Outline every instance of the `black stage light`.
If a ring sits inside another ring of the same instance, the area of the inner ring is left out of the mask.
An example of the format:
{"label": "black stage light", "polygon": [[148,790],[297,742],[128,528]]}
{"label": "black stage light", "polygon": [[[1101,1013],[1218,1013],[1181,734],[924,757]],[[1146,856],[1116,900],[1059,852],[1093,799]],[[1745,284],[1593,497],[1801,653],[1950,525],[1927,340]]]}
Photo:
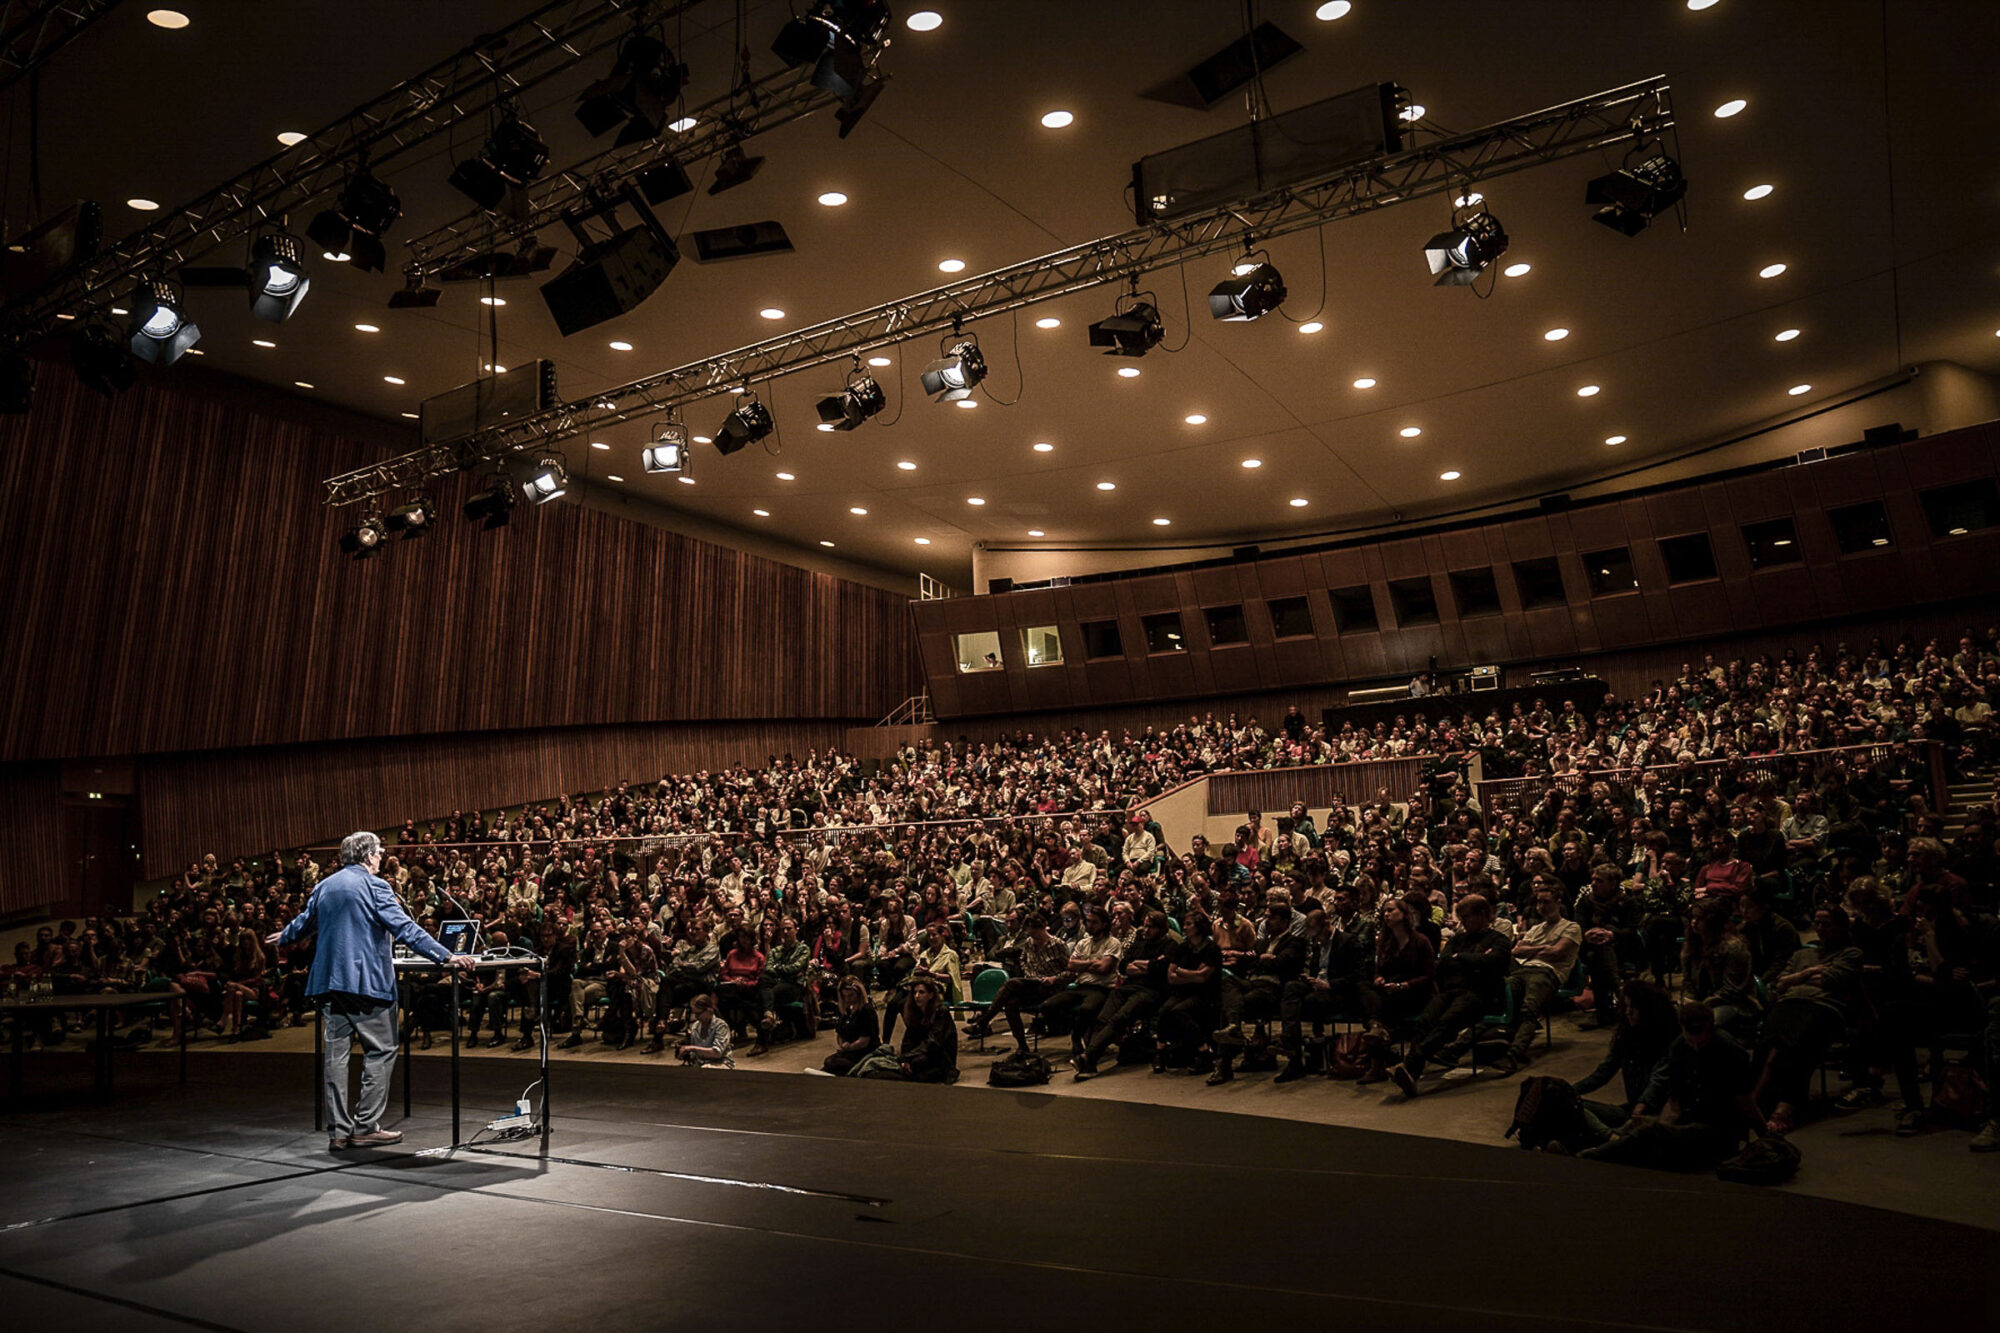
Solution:
{"label": "black stage light", "polygon": [[835,119],[839,127],[838,137],[844,140],[867,113],[879,96],[887,80],[886,75],[875,78],[864,84],[856,96],[850,101],[835,110]]}
{"label": "black stage light", "polygon": [[74,369],[79,381],[89,388],[112,399],[133,385],[137,374],[131,353],[110,326],[94,321],[78,331],[73,346]]}
{"label": "black stage light", "polygon": [[1164,327],[1162,319],[1155,305],[1141,300],[1133,300],[1113,315],[1089,326],[1089,344],[1094,347],[1104,347],[1106,355],[1140,357],[1164,340]]}
{"label": "black stage light", "polygon": [[0,356],[0,415],[23,415],[31,411],[35,372],[34,363],[22,352],[15,350]]}
{"label": "black stage light", "polygon": [[480,207],[489,211],[497,210],[506,198],[510,189],[526,185],[541,175],[549,160],[549,150],[538,132],[512,111],[495,127],[478,156],[457,164],[448,181]]}
{"label": "black stage light", "polygon": [[128,344],[132,354],[153,364],[172,365],[200,340],[201,334],[197,326],[186,317],[182,289],[164,277],[143,281],[133,294],[128,329]]}
{"label": "black stage light", "polygon": [[790,68],[813,64],[811,82],[851,106],[863,93],[870,52],[879,51],[890,17],[888,6],[881,0],[820,0],[805,16],[789,21],[771,47]]}
{"label": "black stage light", "polygon": [[648,204],[655,206],[692,191],[693,184],[685,169],[678,161],[670,157],[640,173],[637,178],[638,187]]}
{"label": "black stage light", "polygon": [[93,201],[79,200],[49,219],[9,239],[0,250],[0,299],[12,299],[64,277],[97,255],[103,239],[102,209]]}
{"label": "black stage light", "polygon": [[[655,292],[680,260],[678,246],[635,188],[628,186],[620,197],[564,214],[563,221],[578,242],[578,257],[572,265],[539,289],[562,335],[566,336],[632,311]],[[637,226],[622,227],[615,214],[620,202],[632,209],[639,219]]]}
{"label": "black stage light", "polygon": [[1423,247],[1430,273],[1438,278],[1435,285],[1470,285],[1508,248],[1508,238],[1500,223],[1491,213],[1482,210],[1471,214],[1452,228],[1431,238]]}
{"label": "black stage light", "polygon": [[1628,236],[1636,236],[1659,214],[1677,205],[1684,197],[1687,186],[1678,161],[1662,152],[1658,152],[1638,163],[1590,181],[1586,189],[1586,204],[1600,206],[1592,219]]}
{"label": "black stage light", "polygon": [[610,75],[589,85],[580,95],[575,115],[592,137],[599,137],[624,121],[626,125],[615,143],[620,147],[656,137],[665,125],[670,107],[679,96],[689,72],[663,41],[649,33],[637,32],[624,40]]}
{"label": "black stage light", "polygon": [[858,371],[851,373],[843,392],[818,399],[816,407],[820,422],[836,431],[852,431],[886,408],[886,397],[880,385],[872,376]]}
{"label": "black stage light", "polygon": [[400,200],[394,189],[363,169],[346,182],[333,208],[318,213],[307,230],[307,238],[321,248],[325,257],[336,262],[351,262],[363,271],[380,272],[386,266],[386,251],[380,239],[402,215]]}
{"label": "black stage light", "polygon": [[754,393],[745,393],[714,436],[714,444],[719,454],[728,455],[740,450],[749,443],[764,439],[774,431],[774,422],[769,410],[758,400]]}
{"label": "black stage light", "polygon": [[428,497],[421,497],[391,509],[383,518],[387,531],[401,534],[405,540],[424,537],[436,524],[436,504]]}
{"label": "black stage light", "polygon": [[469,520],[482,522],[484,530],[493,530],[507,525],[516,502],[511,483],[505,476],[496,475],[488,479],[483,489],[463,505],[464,516]]}
{"label": "black stage light", "polygon": [[438,304],[442,294],[441,288],[427,285],[421,273],[413,272],[407,276],[405,287],[392,295],[388,302],[389,309],[433,308]]}
{"label": "black stage light", "polygon": [[252,314],[265,322],[282,323],[293,314],[309,290],[310,282],[306,272],[304,241],[288,232],[270,232],[257,237],[252,245],[249,262],[245,270]]}
{"label": "black stage light", "polygon": [[976,339],[968,337],[947,347],[943,356],[929,364],[921,374],[922,390],[937,402],[956,401],[968,398],[976,386],[986,377],[988,369]]}
{"label": "black stage light", "polygon": [[1240,274],[1235,273],[1210,291],[1209,300],[1212,317],[1225,321],[1247,321],[1256,319],[1282,305],[1288,293],[1280,273],[1268,262],[1261,262]]}
{"label": "black stage light", "polygon": [[740,145],[732,144],[724,152],[715,169],[714,179],[707,192],[712,196],[746,183],[758,173],[765,161],[763,156],[751,157],[745,155]]}
{"label": "black stage light", "polygon": [[339,549],[358,560],[367,559],[379,554],[387,537],[387,529],[383,518],[377,514],[365,517],[355,528],[346,531],[339,539]]}
{"label": "black stage light", "polygon": [[569,482],[564,461],[560,456],[550,455],[541,457],[520,483],[523,494],[536,505],[546,504],[566,494]]}
{"label": "black stage light", "polygon": [[678,421],[670,421],[657,424],[653,430],[651,441],[642,451],[642,464],[646,473],[686,473],[691,471],[690,434],[685,424]]}

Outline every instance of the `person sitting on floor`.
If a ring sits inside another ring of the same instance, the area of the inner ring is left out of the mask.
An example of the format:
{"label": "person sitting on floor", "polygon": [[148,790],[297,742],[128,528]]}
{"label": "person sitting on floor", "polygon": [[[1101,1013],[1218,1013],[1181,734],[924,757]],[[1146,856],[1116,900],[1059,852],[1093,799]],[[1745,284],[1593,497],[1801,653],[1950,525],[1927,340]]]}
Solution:
{"label": "person sitting on floor", "polygon": [[959,1075],[956,1062],[958,1034],[943,998],[942,983],[930,974],[918,974],[911,984],[909,998],[903,1010],[904,1032],[898,1063],[903,1078],[909,1081],[947,1084],[956,1082]]}
{"label": "person sitting on floor", "polygon": [[[1634,1113],[1645,1114],[1642,1100],[1670,1045],[1681,1031],[1674,1001],[1662,987],[1637,979],[1628,983],[1619,1007],[1619,1018],[1603,1062],[1574,1085],[1586,1117],[1594,1117],[1600,1137],[1625,1123]],[[1620,1078],[1622,1097],[1616,1104],[1588,1099],[1589,1095],[1608,1085],[1613,1077]]]}
{"label": "person sitting on floor", "polygon": [[676,1055],[685,1065],[733,1067],[733,1061],[730,1057],[732,1035],[728,1024],[716,1015],[716,998],[712,994],[704,993],[693,998],[690,1007],[690,1023],[676,1050]]}
{"label": "person sitting on floor", "polygon": [[[1717,1028],[1713,1011],[1705,1004],[1691,1001],[1680,1008],[1681,1035],[1673,1041],[1652,1082],[1625,1125],[1578,1154],[1582,1158],[1681,1170],[1712,1169],[1735,1155],[1759,1115],[1751,1098],[1751,1055],[1739,1042]],[[1657,1106],[1657,1115],[1645,1114]]]}
{"label": "person sitting on floor", "polygon": [[838,1076],[847,1074],[858,1061],[881,1044],[879,1018],[867,995],[866,987],[858,977],[851,974],[841,978],[837,993],[838,1017],[834,1027],[835,1049],[826,1056],[821,1066],[824,1072]]}

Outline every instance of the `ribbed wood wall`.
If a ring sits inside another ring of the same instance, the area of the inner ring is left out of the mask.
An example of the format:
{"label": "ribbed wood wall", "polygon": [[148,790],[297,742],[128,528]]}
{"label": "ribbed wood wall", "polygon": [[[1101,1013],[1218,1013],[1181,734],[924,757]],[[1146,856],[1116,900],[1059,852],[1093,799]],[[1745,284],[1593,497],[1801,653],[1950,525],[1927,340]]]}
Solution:
{"label": "ribbed wood wall", "polygon": [[0,765],[0,914],[23,911],[60,899],[63,874],[63,810],[58,770],[55,764]]}
{"label": "ribbed wood wall", "polygon": [[143,386],[109,402],[44,366],[31,416],[0,418],[0,674],[0,760],[181,751],[333,739],[671,720],[839,718],[870,721],[918,689],[906,599],[570,505],[518,511],[510,528],[484,533],[456,516],[467,483],[455,479],[440,491],[447,518],[437,531],[360,563],[337,555],[337,535],[360,515],[320,504],[320,479],[379,455],[379,447],[214,396]]}
{"label": "ribbed wood wall", "polygon": [[647,724],[277,747],[264,750],[147,757],[138,766],[144,874],[149,878],[173,874],[208,851],[225,858],[330,842],[353,831],[547,800],[562,793],[603,790],[623,781],[654,781],[663,775],[745,763],[763,766],[772,756],[840,748],[847,728],[840,722],[778,722]]}

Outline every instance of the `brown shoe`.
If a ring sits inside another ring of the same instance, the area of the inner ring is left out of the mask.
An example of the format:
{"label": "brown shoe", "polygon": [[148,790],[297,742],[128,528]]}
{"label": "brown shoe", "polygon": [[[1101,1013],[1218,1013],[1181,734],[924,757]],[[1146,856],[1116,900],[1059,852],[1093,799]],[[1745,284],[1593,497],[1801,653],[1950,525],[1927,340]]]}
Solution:
{"label": "brown shoe", "polygon": [[349,1147],[383,1147],[400,1143],[405,1135],[399,1131],[378,1129],[370,1132],[352,1135],[346,1142]]}
{"label": "brown shoe", "polygon": [[352,1147],[350,1138],[346,1137],[333,1137],[329,1139],[327,1147],[329,1152],[338,1152]]}

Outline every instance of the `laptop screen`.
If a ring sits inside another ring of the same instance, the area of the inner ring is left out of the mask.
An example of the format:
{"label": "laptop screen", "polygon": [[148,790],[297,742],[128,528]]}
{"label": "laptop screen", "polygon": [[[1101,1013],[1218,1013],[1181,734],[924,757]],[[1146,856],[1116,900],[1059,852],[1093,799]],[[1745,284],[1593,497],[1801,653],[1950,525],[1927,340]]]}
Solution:
{"label": "laptop screen", "polygon": [[480,923],[478,920],[460,919],[442,921],[438,935],[439,942],[454,955],[477,954]]}

